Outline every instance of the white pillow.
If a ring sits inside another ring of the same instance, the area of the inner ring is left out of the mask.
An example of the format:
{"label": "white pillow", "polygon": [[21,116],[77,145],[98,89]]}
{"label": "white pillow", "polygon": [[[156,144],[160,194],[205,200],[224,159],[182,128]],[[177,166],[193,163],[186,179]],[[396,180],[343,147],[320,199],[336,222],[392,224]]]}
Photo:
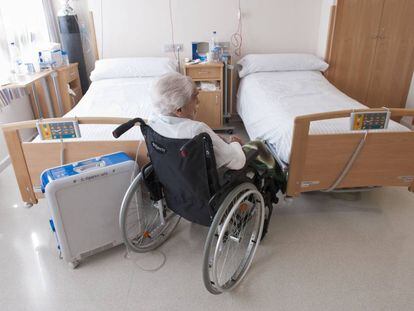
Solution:
{"label": "white pillow", "polygon": [[240,79],[252,73],[259,72],[286,71],[325,71],[329,66],[326,62],[312,54],[248,54],[237,63],[243,67],[239,72]]}
{"label": "white pillow", "polygon": [[96,81],[104,79],[124,78],[143,77],[149,77],[160,76],[167,73],[177,71],[177,66],[176,62],[168,58],[160,57],[136,57],[134,58],[109,58],[96,61],[95,68],[91,73],[90,77],[91,81]]}

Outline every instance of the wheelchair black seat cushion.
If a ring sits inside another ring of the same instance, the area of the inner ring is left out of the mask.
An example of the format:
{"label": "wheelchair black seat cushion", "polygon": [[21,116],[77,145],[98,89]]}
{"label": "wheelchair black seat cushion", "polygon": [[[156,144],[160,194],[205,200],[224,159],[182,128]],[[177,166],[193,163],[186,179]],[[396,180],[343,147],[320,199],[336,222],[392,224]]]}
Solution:
{"label": "wheelchair black seat cushion", "polygon": [[145,138],[149,156],[156,175],[163,188],[165,200],[169,209],[189,221],[197,223],[201,225],[210,226],[215,213],[213,209],[209,206],[209,200],[216,190],[218,183],[216,166],[212,144],[210,137],[205,133],[198,135],[192,139],[174,139],[165,137],[157,133],[149,126],[145,124],[141,124],[141,130]]}

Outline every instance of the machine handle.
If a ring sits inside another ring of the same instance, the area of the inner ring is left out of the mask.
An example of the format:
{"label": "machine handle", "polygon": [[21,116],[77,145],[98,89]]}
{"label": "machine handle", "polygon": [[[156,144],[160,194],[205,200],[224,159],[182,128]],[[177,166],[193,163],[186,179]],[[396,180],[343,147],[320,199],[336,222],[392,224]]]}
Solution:
{"label": "machine handle", "polygon": [[78,173],[88,172],[92,170],[99,169],[97,168],[105,167],[106,165],[104,161],[97,161],[99,162],[95,162],[84,165],[83,166],[79,166],[74,168],[74,171]]}
{"label": "machine handle", "polygon": [[134,127],[136,123],[139,123],[139,125],[144,124],[145,124],[143,120],[140,118],[134,118],[122,124],[115,129],[112,133],[114,137],[114,138],[118,138],[133,127]]}

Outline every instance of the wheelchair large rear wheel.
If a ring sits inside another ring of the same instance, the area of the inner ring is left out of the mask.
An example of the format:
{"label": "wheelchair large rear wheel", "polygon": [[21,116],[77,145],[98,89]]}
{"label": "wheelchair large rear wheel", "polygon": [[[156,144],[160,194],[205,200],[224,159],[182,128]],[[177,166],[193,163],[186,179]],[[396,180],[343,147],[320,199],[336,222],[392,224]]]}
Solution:
{"label": "wheelchair large rear wheel", "polygon": [[265,206],[263,198],[261,194],[253,184],[249,183],[244,183],[239,185],[229,192],[221,204],[214,218],[208,234],[204,249],[203,270],[203,280],[207,290],[214,294],[219,294],[223,292],[232,290],[240,283],[251,265],[254,255],[260,242],[262,233],[265,216]]}
{"label": "wheelchair large rear wheel", "polygon": [[132,182],[126,193],[121,206],[119,223],[124,242],[129,250],[141,253],[150,251],[155,249],[165,242],[170,236],[178,224],[180,219],[178,215],[169,210],[164,199],[155,202],[151,200],[149,192],[144,190],[146,189],[143,181],[142,172]]}

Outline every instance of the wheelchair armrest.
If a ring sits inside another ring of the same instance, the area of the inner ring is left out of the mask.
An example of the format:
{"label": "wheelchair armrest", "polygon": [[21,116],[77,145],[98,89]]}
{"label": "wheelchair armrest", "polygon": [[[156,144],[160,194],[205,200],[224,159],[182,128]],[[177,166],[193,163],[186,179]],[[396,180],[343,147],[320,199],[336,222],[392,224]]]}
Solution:
{"label": "wheelchair armrest", "polygon": [[150,162],[148,163],[142,167],[141,171],[143,175],[144,180],[146,178],[153,173],[154,169],[152,163]]}
{"label": "wheelchair armrest", "polygon": [[224,180],[229,181],[233,181],[237,179],[243,174],[244,174],[247,168],[250,164],[252,162],[256,159],[259,153],[260,152],[256,149],[250,148],[246,150],[245,151],[246,161],[244,167],[239,170],[228,170],[224,172],[223,176]]}

